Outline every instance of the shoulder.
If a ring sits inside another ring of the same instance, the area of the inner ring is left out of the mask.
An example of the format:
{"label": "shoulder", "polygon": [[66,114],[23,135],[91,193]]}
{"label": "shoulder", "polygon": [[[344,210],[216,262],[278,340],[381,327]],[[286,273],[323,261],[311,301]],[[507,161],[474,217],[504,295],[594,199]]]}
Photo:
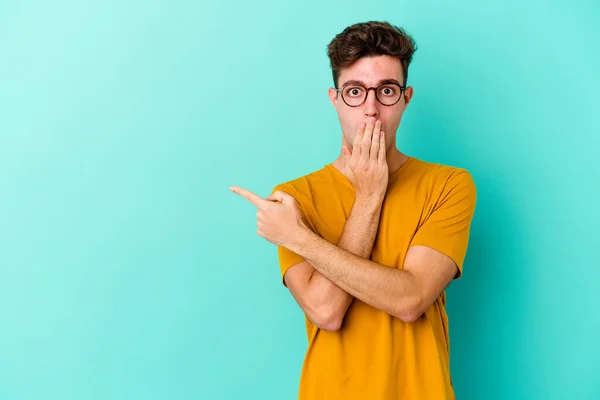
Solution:
{"label": "shoulder", "polygon": [[415,176],[420,180],[425,182],[429,185],[434,186],[444,191],[446,191],[458,188],[476,192],[476,187],[474,179],[469,170],[463,167],[455,166],[415,159]]}
{"label": "shoulder", "polygon": [[299,177],[278,184],[273,187],[272,192],[273,193],[277,191],[282,191],[293,196],[299,201],[310,196],[316,187],[327,185],[330,178],[330,173],[327,166],[320,169]]}

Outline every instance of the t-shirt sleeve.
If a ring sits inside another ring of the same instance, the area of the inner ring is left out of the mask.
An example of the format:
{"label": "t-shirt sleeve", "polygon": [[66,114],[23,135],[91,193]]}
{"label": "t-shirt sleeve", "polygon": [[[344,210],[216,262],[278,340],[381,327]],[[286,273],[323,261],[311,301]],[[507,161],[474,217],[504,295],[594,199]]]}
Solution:
{"label": "t-shirt sleeve", "polygon": [[417,231],[410,245],[423,245],[434,249],[452,258],[458,267],[458,271],[454,279],[462,277],[462,269],[467,250],[470,232],[470,227],[476,204],[476,186],[470,173],[462,169],[449,177],[433,210],[427,219]]}
{"label": "t-shirt sleeve", "polygon": [[[288,269],[294,265],[304,261],[304,258],[292,251],[282,246],[277,246],[278,256],[280,266],[281,276],[282,281],[283,285],[287,287],[284,280],[284,276]],[[307,221],[306,215],[302,206],[298,200],[297,194],[295,193],[294,189],[288,186],[278,185],[272,190],[271,194],[277,191],[281,191],[286,193],[290,195],[296,199],[298,206],[304,220]]]}

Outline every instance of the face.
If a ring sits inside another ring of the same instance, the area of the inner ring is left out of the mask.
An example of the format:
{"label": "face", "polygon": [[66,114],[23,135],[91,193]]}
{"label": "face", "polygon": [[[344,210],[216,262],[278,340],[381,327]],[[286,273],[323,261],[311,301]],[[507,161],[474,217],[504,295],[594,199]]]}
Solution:
{"label": "face", "polygon": [[[386,106],[378,102],[374,90],[369,90],[366,100],[360,107],[350,107],[343,101],[341,94],[330,88],[328,93],[331,101],[338,114],[343,136],[343,142],[352,148],[355,135],[361,123],[366,122],[369,118],[381,121],[383,130],[386,136],[386,147],[395,146],[396,132],[399,126],[404,111],[407,107],[412,97],[413,91],[412,87],[408,87],[403,93],[399,101],[391,106]],[[404,85],[402,66],[399,59],[386,55],[370,57],[363,57],[347,68],[341,71],[338,81],[338,88],[341,89],[348,81],[360,81],[365,88],[376,87],[384,80],[396,80],[400,85]]]}

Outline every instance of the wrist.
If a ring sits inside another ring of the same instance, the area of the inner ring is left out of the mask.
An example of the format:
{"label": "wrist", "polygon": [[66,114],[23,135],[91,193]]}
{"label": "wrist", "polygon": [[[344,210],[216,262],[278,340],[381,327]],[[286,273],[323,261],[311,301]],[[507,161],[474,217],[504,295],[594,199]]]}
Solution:
{"label": "wrist", "polygon": [[297,233],[297,234],[293,236],[289,242],[289,244],[285,246],[290,250],[297,254],[302,255],[302,250],[307,241],[309,241],[314,234],[310,229],[306,227],[302,227]]}
{"label": "wrist", "polygon": [[357,194],[354,204],[353,208],[357,208],[362,211],[371,212],[376,212],[381,208],[384,197],[383,195],[367,195]]}

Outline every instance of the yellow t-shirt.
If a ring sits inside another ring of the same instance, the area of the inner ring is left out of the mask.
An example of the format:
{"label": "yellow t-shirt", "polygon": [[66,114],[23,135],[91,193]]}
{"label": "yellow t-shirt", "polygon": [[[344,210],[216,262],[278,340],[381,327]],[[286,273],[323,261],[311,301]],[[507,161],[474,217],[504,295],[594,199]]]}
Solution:
{"label": "yellow t-shirt", "polygon": [[[335,332],[322,331],[306,317],[308,344],[300,379],[299,400],[398,400],[438,400],[455,398],[449,369],[449,351],[448,318],[445,310],[446,296],[444,291],[419,319],[412,323],[406,323],[355,298],[346,313],[341,329]],[[390,175],[388,189],[383,203],[378,232],[370,259],[385,266],[402,269],[407,251],[412,245],[425,245],[446,254],[456,262],[459,270],[455,278],[460,277],[468,243],[470,226],[476,203],[476,188],[470,173],[464,169],[426,162],[410,156],[401,167]],[[349,180],[330,163],[323,168],[297,179],[276,186],[273,191],[282,190],[295,198],[307,224],[316,234],[336,245],[354,202],[355,192]],[[278,252],[282,277],[291,266],[303,261],[302,257],[279,245]]]}

